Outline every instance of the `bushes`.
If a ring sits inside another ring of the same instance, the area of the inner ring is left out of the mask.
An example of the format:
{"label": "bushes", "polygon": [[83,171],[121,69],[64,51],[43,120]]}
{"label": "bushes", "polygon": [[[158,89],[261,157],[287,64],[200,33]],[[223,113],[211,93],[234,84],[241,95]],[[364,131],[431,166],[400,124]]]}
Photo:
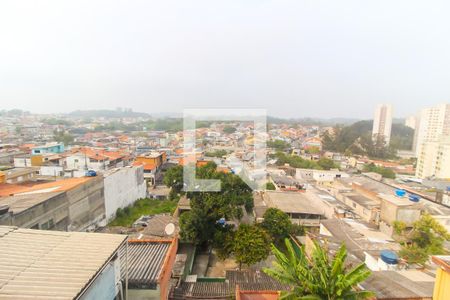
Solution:
{"label": "bushes", "polygon": [[395,179],[395,173],[391,169],[385,168],[380,166],[380,167],[377,166],[373,163],[369,163],[371,164],[366,164],[364,167],[364,171],[367,172],[373,172],[382,175],[382,177],[386,178]]}
{"label": "bushes", "polygon": [[162,213],[173,213],[177,205],[177,201],[165,200],[164,201],[146,198],[144,198],[136,201],[133,205],[122,208],[117,208],[115,219],[109,223],[109,226],[119,226],[130,227],[137,219],[143,215],[152,215]]}

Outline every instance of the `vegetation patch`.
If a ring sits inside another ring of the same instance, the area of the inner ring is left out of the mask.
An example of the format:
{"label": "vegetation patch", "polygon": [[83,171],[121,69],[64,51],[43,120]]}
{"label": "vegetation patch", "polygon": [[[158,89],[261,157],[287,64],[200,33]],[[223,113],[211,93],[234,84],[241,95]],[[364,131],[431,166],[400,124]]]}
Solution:
{"label": "vegetation patch", "polygon": [[121,208],[117,209],[115,219],[109,223],[109,226],[118,226],[131,227],[136,220],[143,215],[154,215],[162,213],[173,213],[177,205],[177,200],[159,200],[144,198],[136,201],[133,205],[126,207],[122,209]]}

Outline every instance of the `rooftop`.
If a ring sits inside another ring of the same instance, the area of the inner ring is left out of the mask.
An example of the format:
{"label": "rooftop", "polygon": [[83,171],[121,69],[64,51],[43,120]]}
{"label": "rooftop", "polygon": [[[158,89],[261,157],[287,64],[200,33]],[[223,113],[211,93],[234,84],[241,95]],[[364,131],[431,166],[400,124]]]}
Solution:
{"label": "rooftop", "polygon": [[[172,242],[171,240],[130,240],[128,244],[128,265],[129,276],[128,280],[130,288],[135,288],[156,289],[167,253]],[[122,269],[126,268],[126,263],[122,263],[121,267]],[[127,254],[122,251],[121,255],[125,256]]]}
{"label": "rooftop", "polygon": [[88,181],[93,180],[93,177],[81,177],[77,178],[70,178],[54,181],[42,183],[43,182],[30,182],[22,184],[0,184],[0,197],[9,196],[19,194],[33,194],[53,192],[61,192],[70,190]]}
{"label": "rooftop", "polygon": [[271,191],[270,191],[266,191],[263,196],[264,201],[268,207],[275,207],[287,213],[292,213],[315,214],[319,215],[323,213],[313,205],[313,201],[306,193],[298,192]]}
{"label": "rooftop", "polygon": [[21,299],[29,298],[36,299],[73,299],[80,295],[94,277],[111,258],[118,249],[125,241],[127,237],[122,235],[74,232],[64,232],[22,229],[16,227],[0,226],[0,298]]}
{"label": "rooftop", "polygon": [[372,272],[371,276],[364,282],[360,285],[365,289],[375,291],[378,299],[413,299],[432,298],[434,285],[434,278],[422,272],[413,270],[406,270],[404,271],[380,271]]}

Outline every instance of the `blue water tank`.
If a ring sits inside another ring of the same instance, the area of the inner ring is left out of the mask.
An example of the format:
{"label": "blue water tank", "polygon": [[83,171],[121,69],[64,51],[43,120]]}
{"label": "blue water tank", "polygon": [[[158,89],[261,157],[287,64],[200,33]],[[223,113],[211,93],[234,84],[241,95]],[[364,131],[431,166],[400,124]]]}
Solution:
{"label": "blue water tank", "polygon": [[404,197],[406,195],[406,191],[402,189],[396,189],[395,191],[395,195],[399,197]]}
{"label": "blue water tank", "polygon": [[380,254],[381,259],[386,263],[389,264],[397,264],[398,262],[398,257],[396,253],[390,250],[382,250]]}
{"label": "blue water tank", "polygon": [[447,186],[446,189],[449,193],[450,191],[450,186]]}
{"label": "blue water tank", "polygon": [[413,194],[409,194],[409,195],[408,197],[410,201],[415,202],[419,202],[420,198],[420,196]]}
{"label": "blue water tank", "polygon": [[221,218],[217,221],[217,225],[218,224],[222,226],[223,226],[227,223],[226,222],[225,218]]}

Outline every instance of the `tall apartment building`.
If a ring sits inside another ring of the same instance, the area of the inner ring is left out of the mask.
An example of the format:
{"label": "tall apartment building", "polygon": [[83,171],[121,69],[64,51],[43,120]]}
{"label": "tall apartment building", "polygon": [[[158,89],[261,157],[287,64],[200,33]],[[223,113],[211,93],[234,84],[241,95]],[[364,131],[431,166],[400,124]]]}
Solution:
{"label": "tall apartment building", "polygon": [[415,147],[415,151],[418,158],[421,151],[421,147],[424,143],[431,142],[438,142],[442,136],[450,136],[450,104],[442,104],[437,106],[421,110],[419,116],[419,120],[417,125],[416,123],[415,142],[414,140]]}
{"label": "tall apartment building", "polygon": [[440,179],[450,179],[450,137],[448,136],[443,138],[437,142],[428,142],[422,143],[418,157],[417,164],[416,172],[416,176],[420,178],[425,178],[433,176]]}
{"label": "tall apartment building", "polygon": [[418,126],[416,128],[414,143],[417,159],[416,177],[423,178],[434,176],[437,178],[450,178],[450,104],[442,104],[434,107],[423,109],[420,113],[420,118]]}
{"label": "tall apartment building", "polygon": [[387,145],[390,141],[392,122],[392,105],[384,104],[379,105],[375,111],[372,135],[375,140],[379,137],[382,137]]}
{"label": "tall apartment building", "polygon": [[410,116],[406,118],[405,121],[404,125],[413,129],[417,128],[416,127],[416,118],[417,120],[416,116]]}

